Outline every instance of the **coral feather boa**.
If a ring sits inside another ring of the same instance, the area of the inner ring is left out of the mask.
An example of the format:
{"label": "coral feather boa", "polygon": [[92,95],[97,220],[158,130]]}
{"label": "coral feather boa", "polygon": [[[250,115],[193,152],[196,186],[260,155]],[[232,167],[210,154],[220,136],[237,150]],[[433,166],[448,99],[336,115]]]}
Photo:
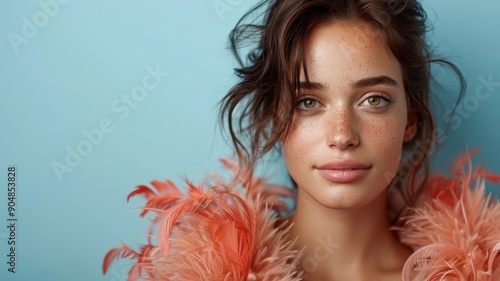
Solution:
{"label": "coral feather boa", "polygon": [[[281,213],[288,210],[284,198],[295,198],[295,192],[282,186],[268,185],[264,179],[252,177],[250,172],[238,168],[231,160],[223,159],[223,165],[235,174],[235,178],[228,183],[215,176],[213,182],[196,186],[187,180],[187,194],[183,194],[171,181],[151,181],[153,189],[146,186],[138,186],[126,199],[139,195],[147,199],[140,216],[152,215],[152,223],[148,231],[148,243],[136,251],[124,244],[109,251],[104,258],[103,273],[107,271],[114,260],[120,258],[129,258],[136,261],[130,270],[127,281],[144,280],[166,280],[251,281],[255,280],[278,281],[303,280],[299,267],[301,252],[296,250],[289,234],[289,226],[279,219]],[[397,229],[401,242],[411,247],[414,251],[403,268],[402,277],[403,281],[435,281],[442,280],[471,281],[500,281],[500,203],[485,194],[485,181],[500,182],[500,175],[488,172],[482,167],[472,169],[471,158],[476,152],[472,151],[457,159],[450,170],[451,178],[440,174],[434,174],[426,185],[426,199],[424,206],[416,208],[406,217],[404,225]]]}

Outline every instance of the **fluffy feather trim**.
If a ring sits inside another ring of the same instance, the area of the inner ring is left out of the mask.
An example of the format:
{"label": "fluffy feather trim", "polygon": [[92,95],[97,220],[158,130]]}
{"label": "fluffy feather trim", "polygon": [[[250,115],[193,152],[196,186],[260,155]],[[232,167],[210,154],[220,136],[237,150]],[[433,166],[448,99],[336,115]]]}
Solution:
{"label": "fluffy feather trim", "polygon": [[[263,179],[252,178],[250,171],[243,172],[231,161],[224,159],[222,164],[237,175],[233,181],[225,182],[215,177],[215,184],[206,184],[195,186],[187,180],[187,196],[183,194],[171,181],[161,182],[156,180],[151,183],[154,189],[144,186],[138,186],[127,198],[141,194],[147,201],[140,215],[153,214],[152,224],[148,232],[148,243],[137,252],[126,245],[110,250],[104,258],[103,269],[104,274],[114,260],[121,257],[136,260],[129,273],[128,281],[143,280],[162,280],[175,281],[179,280],[238,281],[264,280],[269,281],[285,281],[300,280],[300,273],[295,272],[300,254],[295,250],[289,236],[289,228],[278,222],[279,213],[286,210],[287,206],[281,197],[294,197],[295,193],[291,190],[280,186],[267,185]],[[153,244],[152,237],[158,242]]]}
{"label": "fluffy feather trim", "polygon": [[471,158],[478,150],[471,152],[467,152],[456,160],[454,167],[450,169],[452,176],[448,177],[438,173],[432,177],[426,189],[430,198],[424,207],[416,209],[412,215],[406,218],[406,222],[400,234],[401,241],[413,248],[414,252],[407,261],[403,270],[403,281],[411,280],[411,274],[417,275],[412,280],[436,281],[441,280],[468,281],[500,281],[500,204],[489,196],[485,196],[485,179],[496,183],[500,181],[500,176],[486,171],[483,166],[473,170],[471,163]]}
{"label": "fluffy feather trim", "polygon": [[[294,192],[281,186],[270,186],[262,179],[252,178],[249,170],[241,170],[230,160],[223,160],[223,164],[236,175],[234,180],[225,182],[215,177],[215,184],[194,185],[187,181],[187,195],[183,194],[172,182],[152,181],[153,189],[141,185],[127,197],[142,195],[147,201],[140,215],[152,214],[152,224],[148,232],[148,243],[136,251],[126,245],[110,250],[104,259],[103,272],[107,270],[116,258],[129,258],[136,261],[129,273],[128,281],[134,281],[138,279],[155,281],[200,280],[218,281],[222,280],[239,281],[264,280],[269,281],[301,280],[301,273],[296,271],[302,254],[296,251],[285,223],[279,223],[279,214],[287,209],[282,197],[295,197]],[[434,174],[425,188],[428,197],[424,206],[413,210],[399,230],[401,242],[413,248],[414,252],[407,261],[402,272],[404,281],[500,281],[500,203],[485,195],[485,181],[500,182],[500,175],[488,172],[484,167],[472,168],[471,158],[477,151],[472,151],[458,158],[451,169],[451,178],[441,174]]]}

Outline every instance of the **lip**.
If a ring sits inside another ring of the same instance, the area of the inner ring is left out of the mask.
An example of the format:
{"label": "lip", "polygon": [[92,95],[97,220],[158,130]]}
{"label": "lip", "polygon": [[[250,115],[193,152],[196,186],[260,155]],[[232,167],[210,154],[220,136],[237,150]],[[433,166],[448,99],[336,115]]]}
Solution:
{"label": "lip", "polygon": [[368,173],[371,166],[365,163],[350,159],[344,160],[337,160],[331,161],[316,168],[321,176],[322,176],[329,181],[337,183],[347,183],[356,181],[363,177]]}

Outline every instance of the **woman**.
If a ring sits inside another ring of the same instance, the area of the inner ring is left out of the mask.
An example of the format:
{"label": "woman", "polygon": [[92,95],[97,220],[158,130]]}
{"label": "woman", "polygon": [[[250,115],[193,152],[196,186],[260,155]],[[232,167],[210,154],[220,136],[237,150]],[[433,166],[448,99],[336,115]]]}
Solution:
{"label": "woman", "polygon": [[[484,237],[468,255],[470,263],[464,263],[455,252],[445,254],[429,239],[419,236],[426,226],[417,215],[463,204],[471,181],[481,176],[499,180],[496,176],[485,173],[461,177],[458,173],[453,181],[437,178],[427,181],[427,157],[437,143],[433,119],[429,111],[430,65],[434,63],[448,64],[464,83],[459,70],[451,63],[433,57],[425,41],[426,15],[418,1],[279,0],[263,2],[246,14],[231,34],[232,49],[242,66],[237,72],[241,80],[222,100],[221,119],[228,124],[230,135],[244,173],[226,161],[246,188],[243,197],[233,181],[227,184],[217,181],[213,187],[189,187],[189,195],[185,199],[171,183],[154,182],[158,195],[143,185],[130,195],[143,194],[149,200],[142,215],[151,210],[157,213],[159,247],[150,244],[137,253],[126,247],[112,250],[105,259],[105,269],[118,254],[139,259],[130,274],[130,281],[142,275],[148,280],[322,280],[432,280],[436,278],[457,278],[449,280],[494,280],[500,251],[499,208],[480,196],[478,203],[486,203],[487,224],[494,227],[488,231],[478,230]],[[283,206],[277,195],[290,196],[289,191],[275,187],[266,187],[262,181],[251,177],[253,165],[273,148],[282,151],[288,171],[297,190],[295,211],[287,218],[280,216]],[[428,206],[411,213],[409,207],[413,207],[429,193],[451,204]],[[240,46],[248,46],[249,41],[256,43],[244,64],[239,55]],[[265,10],[262,23],[243,23],[261,9]],[[474,233],[464,238],[469,243],[475,240]],[[402,226],[400,236],[394,230],[394,226]]]}

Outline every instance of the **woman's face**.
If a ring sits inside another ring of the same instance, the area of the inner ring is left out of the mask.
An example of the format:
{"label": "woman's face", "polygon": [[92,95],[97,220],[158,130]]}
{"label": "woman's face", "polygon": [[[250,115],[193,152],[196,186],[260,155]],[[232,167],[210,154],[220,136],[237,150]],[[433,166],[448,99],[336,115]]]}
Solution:
{"label": "woman's face", "polygon": [[[283,151],[288,170],[302,192],[322,205],[330,208],[341,209],[362,207],[381,195],[398,169],[407,125],[407,108],[400,64],[390,50],[383,38],[367,23],[355,20],[337,22],[316,27],[306,40],[305,57],[310,84],[301,83],[300,102],[295,112],[290,133],[283,142]],[[305,77],[302,72],[301,81],[305,82]]]}

